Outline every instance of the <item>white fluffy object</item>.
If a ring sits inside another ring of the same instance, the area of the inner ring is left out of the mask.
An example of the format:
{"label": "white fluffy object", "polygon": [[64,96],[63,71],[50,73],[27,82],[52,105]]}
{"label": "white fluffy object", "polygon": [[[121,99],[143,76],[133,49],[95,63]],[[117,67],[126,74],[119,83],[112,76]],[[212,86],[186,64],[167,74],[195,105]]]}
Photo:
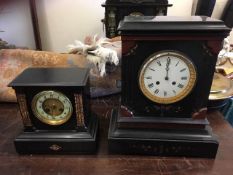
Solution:
{"label": "white fluffy object", "polygon": [[109,39],[105,38],[100,38],[98,41],[96,40],[97,36],[96,34],[93,39],[93,43],[90,45],[83,44],[81,41],[78,41],[76,40],[74,45],[69,45],[67,46],[69,51],[69,53],[80,53],[86,56],[87,59],[92,63],[96,65],[100,73],[100,76],[104,76],[106,74],[106,70],[105,67],[107,62],[114,63],[112,64],[118,65],[119,63],[119,59],[115,50],[108,48],[103,47],[104,44],[109,44],[110,42],[106,41]]}
{"label": "white fluffy object", "polygon": [[106,71],[105,66],[107,62],[114,63],[116,65],[120,64],[119,63],[119,60],[117,54],[118,53],[114,50],[107,48],[102,47],[98,47],[96,50],[92,51],[88,51],[88,53],[92,54],[96,57],[93,57],[91,61],[90,57],[91,58],[90,56],[86,58],[89,58],[89,60],[97,65],[100,72],[100,76],[104,76],[106,73]]}
{"label": "white fluffy object", "polygon": [[92,49],[94,47],[91,45],[87,45],[82,43],[81,41],[75,40],[74,42],[76,43],[72,44],[71,44],[67,46],[69,53],[80,53],[86,55],[88,50]]}
{"label": "white fluffy object", "polygon": [[228,59],[231,59],[229,60],[233,61],[233,53],[231,52],[230,51],[230,43],[228,38],[225,38],[223,44],[223,49],[219,52],[218,56],[217,65],[221,65],[223,63]]}

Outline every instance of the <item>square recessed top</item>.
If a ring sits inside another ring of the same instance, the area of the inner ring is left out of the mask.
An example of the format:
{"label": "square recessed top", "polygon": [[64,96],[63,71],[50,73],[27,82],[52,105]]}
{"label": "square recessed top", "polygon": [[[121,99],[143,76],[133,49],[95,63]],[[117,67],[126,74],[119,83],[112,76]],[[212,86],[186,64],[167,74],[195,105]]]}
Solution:
{"label": "square recessed top", "polygon": [[102,4],[102,6],[113,5],[113,6],[117,6],[120,5],[118,6],[124,5],[131,6],[129,5],[134,6],[140,6],[149,5],[147,6],[151,5],[154,6],[152,5],[160,6],[162,5],[173,6],[170,4],[168,5],[168,0],[106,0],[104,4]]}
{"label": "square recessed top", "polygon": [[145,34],[143,35],[153,34],[170,33],[170,32],[183,34],[188,33],[200,33],[214,34],[216,35],[229,33],[230,29],[226,27],[223,21],[208,17],[204,16],[191,16],[187,17],[171,16],[126,16],[120,23],[118,29],[121,33],[121,35],[128,34]]}
{"label": "square recessed top", "polygon": [[12,81],[8,86],[12,87],[27,86],[65,86],[63,87],[69,86],[73,87],[78,86],[84,86],[86,85],[89,74],[89,69],[85,68],[81,68],[74,67],[70,68],[29,68],[25,70]]}

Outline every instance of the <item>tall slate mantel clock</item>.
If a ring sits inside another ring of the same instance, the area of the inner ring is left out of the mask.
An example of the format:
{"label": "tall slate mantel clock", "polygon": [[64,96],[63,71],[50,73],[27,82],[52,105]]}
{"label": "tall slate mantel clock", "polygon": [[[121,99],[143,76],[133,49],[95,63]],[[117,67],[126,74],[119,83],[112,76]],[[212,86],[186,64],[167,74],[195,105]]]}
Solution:
{"label": "tall slate mantel clock", "polygon": [[117,36],[117,28],[120,21],[126,16],[149,16],[166,15],[167,13],[167,8],[173,5],[169,4],[168,5],[168,0],[107,0],[101,5],[106,8],[105,9],[105,18],[103,21],[105,25],[106,35],[107,37],[111,38]]}
{"label": "tall slate mantel clock", "polygon": [[22,154],[41,153],[57,154],[72,153],[91,153],[95,152],[96,146],[96,137],[98,124],[96,116],[90,111],[89,92],[89,70],[80,68],[28,68],[8,85],[15,89],[24,127],[24,131],[15,139],[15,145],[17,152]]}
{"label": "tall slate mantel clock", "polygon": [[208,157],[215,157],[218,147],[218,141],[216,137],[212,132],[206,117],[207,103],[215,67],[217,56],[222,46],[222,41],[229,33],[230,29],[226,27],[222,21],[200,16],[192,17],[169,17],[165,16],[155,17],[132,17],[128,16],[120,23],[119,28],[122,39],[122,86],[121,105],[118,109],[113,111],[110,124],[109,133],[109,150],[116,153],[137,154],[147,154],[167,156],[185,156]]}

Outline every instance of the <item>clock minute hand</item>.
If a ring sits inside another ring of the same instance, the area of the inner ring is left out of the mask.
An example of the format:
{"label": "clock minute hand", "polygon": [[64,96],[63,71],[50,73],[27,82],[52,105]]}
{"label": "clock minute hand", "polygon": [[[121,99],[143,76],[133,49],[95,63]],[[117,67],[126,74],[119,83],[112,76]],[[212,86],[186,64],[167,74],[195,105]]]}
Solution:
{"label": "clock minute hand", "polygon": [[167,58],[166,69],[166,75],[165,80],[169,80],[169,79],[168,75],[169,67],[171,60],[170,58]]}

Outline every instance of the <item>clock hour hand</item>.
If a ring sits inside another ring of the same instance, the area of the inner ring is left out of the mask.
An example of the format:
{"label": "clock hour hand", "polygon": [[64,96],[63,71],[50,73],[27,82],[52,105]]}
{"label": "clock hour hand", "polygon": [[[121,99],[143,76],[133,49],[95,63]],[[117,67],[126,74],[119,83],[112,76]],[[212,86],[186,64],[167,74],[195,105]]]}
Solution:
{"label": "clock hour hand", "polygon": [[165,80],[169,80],[169,79],[168,75],[169,67],[171,60],[170,58],[167,58],[166,69],[166,75]]}

